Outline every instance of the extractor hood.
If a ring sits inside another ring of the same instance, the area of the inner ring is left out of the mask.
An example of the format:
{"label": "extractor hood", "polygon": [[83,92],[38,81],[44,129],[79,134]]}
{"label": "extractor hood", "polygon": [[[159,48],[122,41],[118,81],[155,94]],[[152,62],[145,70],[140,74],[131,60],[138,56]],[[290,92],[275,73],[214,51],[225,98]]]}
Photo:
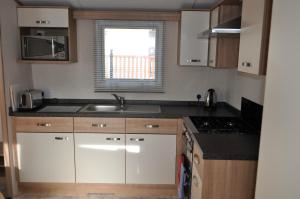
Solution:
{"label": "extractor hood", "polygon": [[239,17],[234,19],[233,19],[221,24],[217,25],[217,26],[212,28],[211,31],[211,33],[212,35],[217,34],[239,34],[241,30],[241,17]]}
{"label": "extractor hood", "polygon": [[201,38],[220,37],[239,37],[239,35],[241,31],[241,16],[235,18],[223,23],[209,29],[201,33],[202,34],[198,37]]}

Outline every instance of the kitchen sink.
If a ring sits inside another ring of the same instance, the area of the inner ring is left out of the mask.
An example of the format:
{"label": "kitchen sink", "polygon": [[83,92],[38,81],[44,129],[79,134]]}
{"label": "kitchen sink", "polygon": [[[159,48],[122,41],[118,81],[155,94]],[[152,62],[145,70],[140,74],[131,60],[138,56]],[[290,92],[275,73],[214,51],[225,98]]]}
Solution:
{"label": "kitchen sink", "polygon": [[134,113],[139,114],[139,113],[143,114],[150,113],[148,114],[155,113],[161,113],[161,109],[159,105],[127,105],[123,108],[117,105],[110,105],[92,104],[88,104],[79,111],[82,113]]}

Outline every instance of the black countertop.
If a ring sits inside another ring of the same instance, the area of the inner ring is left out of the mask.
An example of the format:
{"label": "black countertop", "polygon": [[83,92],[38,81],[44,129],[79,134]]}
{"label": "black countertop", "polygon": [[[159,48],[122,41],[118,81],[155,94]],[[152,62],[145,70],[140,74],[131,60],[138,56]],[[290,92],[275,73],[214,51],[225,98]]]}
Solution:
{"label": "black countertop", "polygon": [[227,116],[229,117],[236,116],[240,113],[235,108],[224,102],[219,102],[216,110],[211,110],[205,109],[203,103],[189,102],[167,101],[129,101],[128,104],[146,104],[151,105],[155,104],[161,106],[161,113],[145,113],[147,114],[139,113],[90,113],[83,113],[79,111],[75,113],[60,112],[42,113],[37,111],[41,109],[48,105],[69,105],[73,105],[84,106],[88,104],[105,104],[114,103],[114,101],[104,100],[106,101],[98,101],[70,100],[66,101],[57,101],[55,102],[51,101],[44,104],[41,108],[29,111],[17,111],[13,112],[10,108],[9,114],[10,116],[23,117],[122,117],[135,118],[133,117],[142,118],[179,118],[187,116]]}
{"label": "black countertop", "polygon": [[211,134],[199,133],[198,131],[192,122],[189,117],[184,117],[184,123],[186,127],[192,134],[193,138],[200,147],[203,153],[203,159],[218,160],[258,160],[259,148],[260,138],[260,134],[256,132],[252,134],[240,134],[236,133],[230,134]]}
{"label": "black countertop", "polygon": [[230,134],[224,135],[216,134],[212,135],[195,133],[194,136],[201,149],[203,153],[203,159],[222,160],[258,160],[259,147],[260,135],[252,135]]}

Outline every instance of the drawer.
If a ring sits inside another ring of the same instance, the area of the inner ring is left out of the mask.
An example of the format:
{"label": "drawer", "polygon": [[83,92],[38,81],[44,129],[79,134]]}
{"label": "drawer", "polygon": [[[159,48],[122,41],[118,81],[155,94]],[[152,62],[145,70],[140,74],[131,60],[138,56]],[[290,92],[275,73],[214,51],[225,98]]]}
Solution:
{"label": "drawer", "polygon": [[123,118],[74,118],[74,132],[90,132],[109,133],[125,133],[125,119]]}
{"label": "drawer", "polygon": [[16,132],[73,132],[73,118],[69,117],[15,117],[15,124]]}
{"label": "drawer", "polygon": [[198,144],[194,142],[193,155],[193,164],[194,164],[196,168],[199,173],[200,177],[204,178],[203,177],[203,173],[204,165],[203,154],[201,150],[199,145]]}
{"label": "drawer", "polygon": [[177,134],[178,119],[162,119],[142,118],[127,118],[126,121],[126,133],[137,133],[142,134],[140,133],[159,134]]}
{"label": "drawer", "polygon": [[18,9],[18,26],[21,27],[63,27],[67,28],[69,25],[69,10],[66,8],[34,8],[26,7],[28,8],[21,7],[19,8]]}

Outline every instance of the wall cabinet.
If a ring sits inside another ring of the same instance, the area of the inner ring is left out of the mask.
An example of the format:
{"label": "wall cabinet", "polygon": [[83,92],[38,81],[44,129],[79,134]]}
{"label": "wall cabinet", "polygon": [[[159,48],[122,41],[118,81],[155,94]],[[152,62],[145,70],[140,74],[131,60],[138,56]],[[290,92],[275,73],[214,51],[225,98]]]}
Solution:
{"label": "wall cabinet", "polygon": [[21,27],[49,27],[64,28],[68,28],[69,26],[69,9],[67,8],[40,8],[24,7],[20,7],[17,9],[18,17],[18,26]]}
{"label": "wall cabinet", "polygon": [[270,28],[271,14],[272,4],[272,0],[244,0],[242,10],[242,19],[240,41],[240,49],[238,67],[238,71],[256,75],[266,75],[266,70],[268,51],[269,36]]}
{"label": "wall cabinet", "polygon": [[[216,68],[234,68],[238,66],[239,46],[239,36],[231,36],[223,35],[221,36],[210,37],[209,50],[209,61],[208,66]],[[211,17],[210,24],[211,28],[215,27],[220,24],[235,18],[239,17],[241,13],[241,7],[238,5],[220,5],[211,11]]]}
{"label": "wall cabinet", "polygon": [[116,183],[120,184],[125,183],[125,134],[111,134],[89,133],[75,133],[75,152],[76,174],[76,183]]}
{"label": "wall cabinet", "polygon": [[73,183],[75,182],[74,149],[73,133],[40,133],[36,132],[32,133],[27,133],[17,132],[17,146],[18,154],[19,174],[20,182],[40,182]]}
{"label": "wall cabinet", "polygon": [[175,176],[176,154],[176,135],[162,135],[140,134],[127,134],[126,137],[126,184],[175,184]]}
{"label": "wall cabinet", "polygon": [[[37,64],[67,64],[72,63],[77,61],[77,39],[76,22],[73,18],[73,13],[72,9],[65,7],[53,7],[31,6],[22,6],[17,8],[18,20],[18,24],[20,31],[21,43],[20,56],[18,61],[22,63]],[[38,37],[50,41],[48,45],[44,45],[39,39],[39,43],[28,39],[21,39],[25,36],[31,36],[35,38]],[[37,56],[37,53],[29,49],[33,44],[39,46],[43,45],[44,53]],[[57,45],[62,42],[64,45],[63,51],[61,45]],[[58,46],[60,46],[60,51],[58,51]],[[32,45],[29,41],[33,42]],[[65,39],[60,39],[63,37]],[[67,40],[63,42],[62,40]]]}
{"label": "wall cabinet", "polygon": [[209,29],[209,25],[210,17],[209,11],[182,11],[181,14],[180,35],[179,42],[179,57],[178,64],[185,66],[207,66],[208,52],[208,42],[209,44],[208,38],[203,38],[202,33]]}

